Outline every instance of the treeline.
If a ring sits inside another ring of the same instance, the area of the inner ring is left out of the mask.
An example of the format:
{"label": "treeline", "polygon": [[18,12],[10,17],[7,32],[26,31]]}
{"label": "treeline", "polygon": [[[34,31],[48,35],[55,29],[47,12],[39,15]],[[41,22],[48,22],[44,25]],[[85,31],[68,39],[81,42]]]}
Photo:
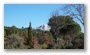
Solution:
{"label": "treeline", "polygon": [[24,27],[20,28],[18,28],[14,26],[10,27],[4,26],[4,48],[7,49],[84,49],[84,33],[81,32],[81,29],[79,24],[74,21],[72,17],[68,16],[54,16],[50,18],[48,24],[51,28],[50,31],[46,31],[38,29],[32,29],[31,23],[30,22],[29,27],[25,28]]}
{"label": "treeline", "polygon": [[[22,28],[17,28],[18,27],[12,26],[12,27],[7,27],[7,26],[4,26],[4,47],[5,49],[30,49],[33,48],[33,49],[46,49],[46,48],[49,48],[48,44],[50,44],[53,41],[53,37],[52,34],[49,31],[44,31],[39,29],[32,29],[32,30],[30,30],[31,29],[30,27],[29,28],[24,28],[23,26]],[[32,34],[31,31],[32,31]],[[29,28],[30,28],[30,29]]]}

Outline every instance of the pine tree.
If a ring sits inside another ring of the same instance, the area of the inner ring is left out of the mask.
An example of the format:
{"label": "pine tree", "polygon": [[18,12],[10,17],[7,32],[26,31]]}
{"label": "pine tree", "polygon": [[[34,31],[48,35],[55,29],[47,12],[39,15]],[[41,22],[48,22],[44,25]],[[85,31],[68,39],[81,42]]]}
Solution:
{"label": "pine tree", "polygon": [[[51,28],[50,31],[52,34],[54,38],[57,45],[58,46],[59,45],[58,41],[59,43],[59,38],[64,38],[66,40],[67,39],[66,43],[68,41],[72,42],[70,41],[74,39],[73,38],[81,32],[81,29],[79,24],[74,21],[72,17],[68,16],[54,16],[50,18],[48,24]],[[67,38],[66,39],[66,37],[67,37]]]}
{"label": "pine tree", "polygon": [[28,36],[29,44],[29,48],[31,48],[33,39],[32,29],[31,24],[31,22],[30,22],[28,30]]}

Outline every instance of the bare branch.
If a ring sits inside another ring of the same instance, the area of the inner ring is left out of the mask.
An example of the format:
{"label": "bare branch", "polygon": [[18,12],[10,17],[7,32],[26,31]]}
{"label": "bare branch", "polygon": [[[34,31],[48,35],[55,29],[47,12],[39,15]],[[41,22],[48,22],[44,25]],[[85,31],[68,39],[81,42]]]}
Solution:
{"label": "bare branch", "polygon": [[63,12],[64,10],[64,13],[73,17],[77,17],[75,18],[78,19],[82,24],[84,27],[84,4],[66,4],[62,10]]}

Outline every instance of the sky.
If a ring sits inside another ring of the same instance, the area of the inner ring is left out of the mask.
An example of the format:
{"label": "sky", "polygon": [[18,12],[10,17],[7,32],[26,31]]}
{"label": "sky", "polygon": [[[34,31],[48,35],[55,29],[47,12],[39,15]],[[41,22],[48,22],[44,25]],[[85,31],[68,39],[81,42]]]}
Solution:
{"label": "sky", "polygon": [[62,5],[57,4],[55,5],[56,4],[51,5],[47,4],[48,5],[42,4],[5,4],[4,7],[4,25],[6,26],[10,26],[15,25],[15,26],[20,28],[20,27],[24,26],[22,27],[28,27],[29,26],[29,22],[33,23],[32,24],[33,29],[34,28],[44,24],[47,24],[49,20],[52,10],[53,11]]}
{"label": "sky", "polygon": [[[47,24],[51,16],[51,13],[59,8],[60,8],[64,5],[62,4],[63,5],[59,4],[4,4],[4,26],[13,26],[13,25],[19,28],[21,28],[23,26],[24,27],[28,27],[29,26],[29,22],[31,22],[33,28],[35,28],[41,25],[46,24]],[[82,25],[81,27],[83,32],[84,32],[84,28],[83,30]]]}

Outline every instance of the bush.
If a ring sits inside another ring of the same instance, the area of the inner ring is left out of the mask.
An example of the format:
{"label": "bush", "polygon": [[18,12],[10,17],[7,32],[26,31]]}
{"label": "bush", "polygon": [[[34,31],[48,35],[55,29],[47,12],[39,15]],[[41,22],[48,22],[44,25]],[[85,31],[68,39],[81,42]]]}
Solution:
{"label": "bush", "polygon": [[61,38],[59,38],[58,45],[57,47],[60,48],[65,48],[65,41]]}
{"label": "bush", "polygon": [[45,49],[49,46],[48,45],[44,43],[44,44],[41,45],[41,49]]}
{"label": "bush", "polygon": [[13,35],[7,36],[4,40],[4,48],[7,49],[14,49],[25,48],[25,46],[23,44],[23,38],[22,38],[19,36],[15,34],[11,34]]}

